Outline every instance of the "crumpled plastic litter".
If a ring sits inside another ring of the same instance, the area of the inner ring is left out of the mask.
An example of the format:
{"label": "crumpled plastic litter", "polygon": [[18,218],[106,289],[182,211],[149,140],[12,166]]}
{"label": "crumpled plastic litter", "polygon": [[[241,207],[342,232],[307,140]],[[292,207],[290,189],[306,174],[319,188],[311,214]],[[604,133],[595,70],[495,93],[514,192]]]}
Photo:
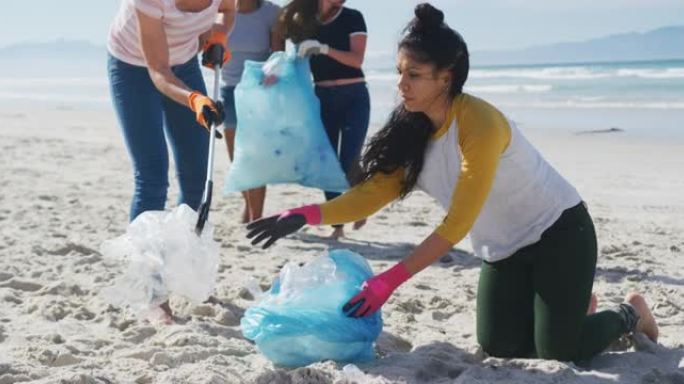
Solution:
{"label": "crumpled plastic litter", "polygon": [[[237,125],[234,159],[225,182],[224,193],[242,191],[271,184],[292,183],[334,192],[345,192],[349,186],[334,149],[331,145],[320,117],[320,103],[314,92],[308,59],[297,58],[294,53],[274,52],[267,62],[246,61],[241,80],[235,90]],[[265,74],[277,74],[278,81],[268,87],[261,84]]]}
{"label": "crumpled plastic litter", "polygon": [[103,293],[108,302],[119,307],[127,307],[141,315],[148,313],[167,300],[171,294],[184,296],[194,304],[198,304],[206,300],[214,290],[217,276],[219,259],[219,245],[213,238],[213,226],[207,222],[200,237],[194,231],[198,216],[196,212],[188,206],[183,204],[170,211],[148,211],[141,214],[129,224],[125,234],[117,238],[105,241],[100,248],[101,253],[109,260],[125,264],[124,274],[117,278],[114,285],[105,289]]}
{"label": "crumpled plastic litter", "polygon": [[367,381],[367,377],[363,371],[359,369],[356,365],[352,364],[346,364],[342,369],[343,374],[348,381],[361,384]]}
{"label": "crumpled plastic litter", "polygon": [[258,349],[275,364],[288,367],[301,367],[318,361],[331,360],[343,363],[367,362],[374,358],[373,344],[382,330],[381,310],[366,318],[348,318],[342,311],[343,305],[358,292],[363,282],[373,275],[370,267],[364,258],[350,250],[335,250],[326,255],[321,256],[302,266],[292,262],[285,265],[269,291],[262,296],[260,301],[248,309],[241,321],[243,336],[255,342]]}

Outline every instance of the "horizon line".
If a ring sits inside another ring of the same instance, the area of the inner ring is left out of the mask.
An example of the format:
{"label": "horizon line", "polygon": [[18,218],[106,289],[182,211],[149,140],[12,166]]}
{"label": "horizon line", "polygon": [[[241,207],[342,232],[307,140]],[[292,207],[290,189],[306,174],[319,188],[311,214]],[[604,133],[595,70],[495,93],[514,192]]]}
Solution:
{"label": "horizon line", "polygon": [[[587,43],[595,40],[615,37],[623,35],[636,34],[642,35],[663,29],[674,28],[680,28],[684,29],[684,24],[672,24],[670,25],[665,25],[647,30],[642,32],[632,30],[609,34],[594,36],[596,37],[580,40],[560,40],[556,42],[541,44],[537,44],[513,49],[497,48],[485,48],[473,52],[501,52],[501,53],[518,51],[562,44],[576,44]],[[25,45],[38,45],[64,43],[79,43],[88,45],[99,48],[106,48],[106,44],[99,40],[97,42],[83,38],[75,38],[57,37],[51,40],[30,40],[18,41],[0,46],[0,51]],[[389,51],[384,52],[380,50],[380,55],[389,54]]]}

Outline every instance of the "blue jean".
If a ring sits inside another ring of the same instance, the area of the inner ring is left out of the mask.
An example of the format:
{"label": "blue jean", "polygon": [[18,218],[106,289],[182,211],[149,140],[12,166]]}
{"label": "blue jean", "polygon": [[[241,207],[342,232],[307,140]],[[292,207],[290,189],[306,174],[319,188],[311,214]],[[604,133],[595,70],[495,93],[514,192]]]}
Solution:
{"label": "blue jean", "polygon": [[[152,82],[146,67],[136,66],[124,62],[110,55],[108,62],[108,71],[112,100],[134,170],[135,189],[131,204],[129,217],[131,221],[141,213],[148,210],[163,210],[167,198],[169,162],[167,144],[167,140],[172,149],[176,166],[176,173],[180,186],[179,204],[184,203],[197,210],[201,202],[206,176],[206,168],[208,153],[208,132],[196,122],[194,113],[188,108],[161,94]],[[173,73],[190,88],[206,94],[206,89],[196,57],[183,64],[172,67]]]}
{"label": "blue jean", "polygon": [[[315,87],[316,94],[320,101],[321,109],[321,117],[332,146],[338,155],[341,166],[348,178],[357,171],[361,152],[368,128],[370,115],[370,98],[366,83],[355,83],[355,84],[327,87]],[[325,191],[326,200],[331,200],[340,195],[340,193]]]}

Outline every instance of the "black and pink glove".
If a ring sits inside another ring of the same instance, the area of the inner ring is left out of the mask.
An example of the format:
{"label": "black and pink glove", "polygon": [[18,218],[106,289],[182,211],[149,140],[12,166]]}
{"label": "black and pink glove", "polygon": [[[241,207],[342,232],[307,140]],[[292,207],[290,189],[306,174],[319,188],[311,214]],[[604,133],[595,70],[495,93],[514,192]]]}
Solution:
{"label": "black and pink glove", "polygon": [[305,225],[317,225],[321,223],[321,211],[319,205],[309,205],[289,210],[280,214],[257,220],[250,223],[247,226],[248,231],[247,238],[252,239],[251,245],[257,245],[262,241],[266,240],[262,247],[264,249],[268,248],[276,241],[281,238],[297,231]]}
{"label": "black and pink glove", "polygon": [[355,318],[369,316],[376,312],[389,298],[394,291],[403,283],[411,277],[410,273],[406,268],[403,263],[400,262],[390,269],[369,279],[362,285],[360,293],[356,295],[343,306],[343,312],[348,316]]}

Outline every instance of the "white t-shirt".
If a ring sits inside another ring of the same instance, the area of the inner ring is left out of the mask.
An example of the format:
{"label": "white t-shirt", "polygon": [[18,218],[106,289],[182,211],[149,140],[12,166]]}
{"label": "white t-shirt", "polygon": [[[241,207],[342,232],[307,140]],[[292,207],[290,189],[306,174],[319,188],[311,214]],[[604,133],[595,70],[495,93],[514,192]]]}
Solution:
{"label": "white t-shirt", "polygon": [[281,7],[265,0],[257,10],[249,13],[237,13],[235,21],[235,25],[229,37],[229,47],[231,51],[231,59],[227,65],[222,69],[222,77],[224,85],[233,86],[239,84],[244,67],[245,60],[264,61],[269,57],[270,51],[270,37],[271,29],[277,19]]}
{"label": "white t-shirt", "polygon": [[[509,120],[508,124],[511,135],[510,143],[500,157],[492,186],[475,222],[469,232],[474,252],[479,257],[489,262],[494,262],[507,258],[521,248],[539,241],[542,235],[561,215],[563,211],[580,203],[581,197],[574,187],[559,174],[526,139],[518,129],[514,122]],[[430,142],[427,148],[423,168],[417,182],[419,188],[437,200],[445,210],[452,212],[452,198],[461,174],[462,158],[463,149],[459,145],[459,131],[469,127],[459,127],[458,119],[454,119],[447,132],[437,139]]]}
{"label": "white t-shirt", "polygon": [[140,34],[136,12],[136,9],[148,16],[162,20],[167,39],[169,50],[169,64],[173,66],[185,63],[198,53],[199,48],[199,36],[210,29],[215,21],[222,0],[212,0],[212,4],[201,12],[183,12],[177,9],[174,0],[122,0],[118,13],[109,31],[108,44],[108,51],[116,58],[130,64],[140,66],[146,66],[140,42]]}

